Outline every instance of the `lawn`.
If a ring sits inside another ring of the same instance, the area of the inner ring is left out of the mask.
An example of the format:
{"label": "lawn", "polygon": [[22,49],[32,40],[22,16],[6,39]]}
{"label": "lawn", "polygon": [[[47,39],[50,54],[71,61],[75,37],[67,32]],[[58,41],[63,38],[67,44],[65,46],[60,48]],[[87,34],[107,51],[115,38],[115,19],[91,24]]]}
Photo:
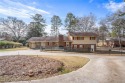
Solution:
{"label": "lawn", "polygon": [[4,49],[0,49],[0,52],[12,51],[21,50],[26,50],[30,48],[27,47],[22,47],[18,48],[14,48]]}
{"label": "lawn", "polygon": [[46,57],[58,60],[64,63],[64,68],[63,68],[61,73],[63,74],[66,73],[76,70],[82,67],[89,62],[89,59],[84,57],[72,56],[43,56],[41,57]]}

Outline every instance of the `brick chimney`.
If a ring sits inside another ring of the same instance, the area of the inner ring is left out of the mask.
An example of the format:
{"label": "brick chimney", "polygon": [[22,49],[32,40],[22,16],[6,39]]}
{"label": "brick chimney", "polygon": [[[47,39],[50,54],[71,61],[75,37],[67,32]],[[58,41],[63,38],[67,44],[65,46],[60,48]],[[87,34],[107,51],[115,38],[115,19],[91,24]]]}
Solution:
{"label": "brick chimney", "polygon": [[59,35],[58,39],[59,37],[59,46],[63,47],[64,45],[64,39],[63,35]]}

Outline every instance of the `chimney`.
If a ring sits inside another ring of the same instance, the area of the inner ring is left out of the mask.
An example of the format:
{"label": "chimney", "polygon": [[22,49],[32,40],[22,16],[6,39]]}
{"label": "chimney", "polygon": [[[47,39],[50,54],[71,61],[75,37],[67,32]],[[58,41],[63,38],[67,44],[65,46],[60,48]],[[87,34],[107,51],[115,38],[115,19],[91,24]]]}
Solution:
{"label": "chimney", "polygon": [[63,47],[64,45],[64,39],[63,35],[59,35],[58,39],[59,37],[59,47]]}

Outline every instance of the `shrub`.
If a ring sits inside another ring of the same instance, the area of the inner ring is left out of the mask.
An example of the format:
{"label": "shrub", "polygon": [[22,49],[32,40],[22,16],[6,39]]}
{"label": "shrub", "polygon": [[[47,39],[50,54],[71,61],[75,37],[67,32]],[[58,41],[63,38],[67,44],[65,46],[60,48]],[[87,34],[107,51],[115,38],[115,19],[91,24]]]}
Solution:
{"label": "shrub", "polygon": [[27,45],[26,44],[26,40],[25,39],[23,40],[19,40],[19,43],[22,43],[23,46]]}
{"label": "shrub", "polygon": [[0,41],[0,48],[4,48],[2,49],[7,48],[12,48],[21,47],[23,45],[21,43],[9,41]]}

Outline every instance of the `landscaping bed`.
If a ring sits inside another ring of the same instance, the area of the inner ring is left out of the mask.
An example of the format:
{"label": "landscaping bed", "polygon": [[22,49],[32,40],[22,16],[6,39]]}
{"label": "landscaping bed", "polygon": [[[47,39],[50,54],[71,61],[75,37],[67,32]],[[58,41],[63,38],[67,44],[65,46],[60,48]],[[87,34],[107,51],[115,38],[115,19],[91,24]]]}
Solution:
{"label": "landscaping bed", "polygon": [[20,81],[27,80],[38,79],[48,77],[55,75],[58,75],[59,71],[60,72],[63,65],[63,63],[59,61],[53,59],[40,57],[42,58],[31,56],[3,56],[1,57],[0,58],[0,82],[11,81]]}
{"label": "landscaping bed", "polygon": [[68,73],[72,71],[76,70],[84,66],[89,60],[89,59],[84,57],[70,56],[34,56],[32,55],[28,56],[22,55],[24,56],[20,56],[16,55],[18,56],[1,56],[0,59],[0,82],[5,82],[16,81],[20,81],[33,80],[45,78],[54,76],[62,74]]}

